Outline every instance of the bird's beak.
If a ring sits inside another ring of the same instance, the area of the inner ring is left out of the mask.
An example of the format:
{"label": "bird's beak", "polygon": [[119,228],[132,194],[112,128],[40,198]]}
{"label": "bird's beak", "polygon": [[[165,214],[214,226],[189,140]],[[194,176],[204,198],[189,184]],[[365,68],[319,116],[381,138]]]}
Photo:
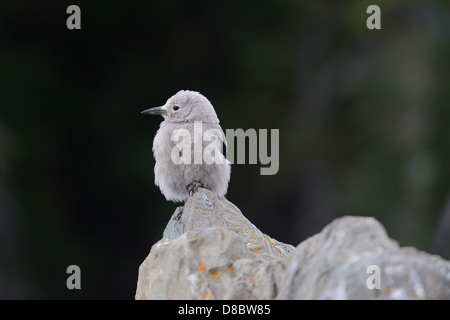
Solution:
{"label": "bird's beak", "polygon": [[160,106],[162,107],[156,107],[148,109],[145,110],[141,112],[141,114],[158,115],[166,115],[167,113],[165,108],[163,107],[165,106]]}

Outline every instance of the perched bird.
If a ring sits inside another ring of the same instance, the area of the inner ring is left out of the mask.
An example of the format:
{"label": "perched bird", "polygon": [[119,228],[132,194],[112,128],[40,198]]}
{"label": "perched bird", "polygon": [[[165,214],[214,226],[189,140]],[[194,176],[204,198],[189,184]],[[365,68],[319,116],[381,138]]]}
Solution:
{"label": "perched bird", "polygon": [[195,91],[181,90],[166,101],[165,105],[145,110],[141,114],[161,115],[165,118],[161,123],[153,142],[153,153],[156,161],[154,170],[155,174],[155,182],[167,200],[178,202],[186,201],[190,195],[200,187],[206,188],[216,195],[222,196],[226,194],[231,172],[230,162],[226,158],[226,139],[213,106],[206,97]]}

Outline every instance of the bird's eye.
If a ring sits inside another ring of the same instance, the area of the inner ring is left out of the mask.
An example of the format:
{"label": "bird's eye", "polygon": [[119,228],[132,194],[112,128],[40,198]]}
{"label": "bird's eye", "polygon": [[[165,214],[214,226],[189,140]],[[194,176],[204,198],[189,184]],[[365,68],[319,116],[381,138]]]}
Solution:
{"label": "bird's eye", "polygon": [[173,109],[174,111],[178,111],[180,108],[180,107],[176,105],[172,107],[174,108]]}

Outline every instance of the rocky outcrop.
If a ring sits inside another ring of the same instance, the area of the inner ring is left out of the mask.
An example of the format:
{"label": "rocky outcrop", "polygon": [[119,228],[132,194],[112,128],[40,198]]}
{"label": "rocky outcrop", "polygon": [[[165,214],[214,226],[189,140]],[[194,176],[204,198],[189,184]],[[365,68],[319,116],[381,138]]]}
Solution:
{"label": "rocky outcrop", "polygon": [[359,217],[345,217],[337,219],[324,228],[321,232],[306,240],[296,247],[282,243],[264,234],[242,215],[239,209],[223,197],[218,197],[205,189],[199,189],[186,203],[184,207],[177,208],[164,231],[163,238],[152,247],[149,255],[140,267],[136,295],[136,299],[450,299],[450,262],[412,248],[402,248],[394,241],[388,237],[382,225],[375,218]]}

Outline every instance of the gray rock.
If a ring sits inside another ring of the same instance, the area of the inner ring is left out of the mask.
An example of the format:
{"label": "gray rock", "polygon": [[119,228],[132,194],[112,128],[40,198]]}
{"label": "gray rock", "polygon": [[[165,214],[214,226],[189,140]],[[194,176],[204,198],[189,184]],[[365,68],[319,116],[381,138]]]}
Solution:
{"label": "gray rock", "polygon": [[[400,248],[397,243],[388,237],[382,225],[375,218],[359,217],[344,217],[335,220],[319,233],[301,243],[287,258],[280,262],[286,270],[280,279],[277,299],[450,299],[450,262],[429,254],[419,251],[414,248]],[[380,272],[379,282],[380,289],[369,289],[367,283],[370,277],[374,274],[370,266],[378,267]]]}
{"label": "gray rock", "polygon": [[[184,207],[177,208],[164,231],[163,238],[152,247],[149,255],[140,267],[136,295],[136,299],[450,299],[450,262],[412,248],[400,248],[397,243],[388,237],[382,225],[373,218],[357,217],[345,217],[337,219],[324,228],[321,232],[306,240],[296,247],[282,243],[264,234],[243,216],[239,209],[223,197],[217,197],[207,190],[201,189],[188,199]],[[371,284],[379,284],[379,288],[370,289]]]}
{"label": "gray rock", "polygon": [[271,259],[287,256],[286,255],[295,248],[291,245],[279,242],[264,234],[247,219],[236,206],[223,197],[212,194],[209,190],[203,189],[198,189],[200,190],[188,199],[184,207],[180,207],[176,209],[164,231],[163,238],[170,240],[178,237],[188,231],[199,231],[208,227],[212,227],[224,229],[232,231],[242,238],[246,248],[264,258]]}

